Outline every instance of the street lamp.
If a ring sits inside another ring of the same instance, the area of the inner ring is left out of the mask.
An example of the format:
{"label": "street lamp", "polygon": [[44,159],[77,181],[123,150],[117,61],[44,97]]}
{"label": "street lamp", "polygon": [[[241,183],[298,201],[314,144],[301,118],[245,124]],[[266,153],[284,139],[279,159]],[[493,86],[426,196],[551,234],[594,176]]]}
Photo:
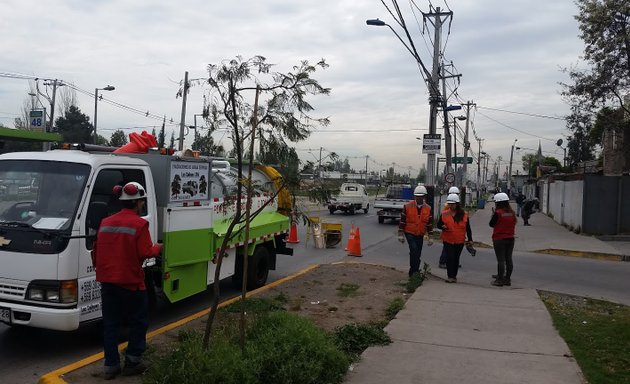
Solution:
{"label": "street lamp", "polygon": [[562,149],[563,149],[564,153],[563,160],[563,168],[566,168],[566,162],[567,158],[566,153],[566,146],[564,147],[562,147],[563,141],[562,139],[558,139],[556,143],[556,145]]}
{"label": "street lamp", "polygon": [[94,94],[95,98],[94,117],[93,125],[94,129],[94,135],[93,144],[97,144],[97,117],[98,95],[98,91],[101,90],[111,91],[115,90],[115,87],[110,85],[105,86],[107,87],[99,88],[95,88],[95,92]]}
{"label": "street lamp", "polygon": [[[438,106],[441,102],[441,96],[438,89],[438,78],[436,62],[439,50],[434,57],[434,73],[429,72],[422,61],[414,47],[413,51],[390,25],[379,19],[368,19],[365,24],[372,26],[386,26],[392,31],[407,50],[413,57],[421,68],[423,74],[428,84],[429,92],[430,96],[429,100],[430,104],[429,133],[435,136],[436,130],[437,110]],[[434,171],[436,167],[435,161],[436,157],[432,152],[427,155],[427,172],[426,183],[430,190],[435,185],[434,175]],[[432,200],[433,196],[432,189],[429,192],[429,204],[433,206]],[[438,49],[439,43],[436,42],[436,47],[433,49]]]}
{"label": "street lamp", "polygon": [[508,172],[508,182],[507,184],[508,192],[511,192],[512,184],[511,185],[512,171],[513,154],[515,147],[515,145],[518,140],[519,139],[515,139],[511,147],[511,151],[509,167]]}

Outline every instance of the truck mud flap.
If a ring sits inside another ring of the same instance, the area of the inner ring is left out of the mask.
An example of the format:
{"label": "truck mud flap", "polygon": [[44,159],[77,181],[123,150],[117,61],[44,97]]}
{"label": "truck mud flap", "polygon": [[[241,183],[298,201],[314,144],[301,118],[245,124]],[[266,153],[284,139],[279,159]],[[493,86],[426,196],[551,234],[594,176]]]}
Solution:
{"label": "truck mud flap", "polygon": [[278,254],[282,254],[292,256],[293,254],[293,249],[286,246],[286,238],[287,234],[285,232],[284,234],[276,235],[275,238],[276,253]]}

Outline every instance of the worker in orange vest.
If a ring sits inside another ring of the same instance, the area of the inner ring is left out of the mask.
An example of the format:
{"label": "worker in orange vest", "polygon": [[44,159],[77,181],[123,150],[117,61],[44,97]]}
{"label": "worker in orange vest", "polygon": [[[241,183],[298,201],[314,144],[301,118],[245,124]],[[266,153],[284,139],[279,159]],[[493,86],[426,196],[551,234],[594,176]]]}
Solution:
{"label": "worker in orange vest", "polygon": [[[418,185],[414,190],[414,200],[409,202],[404,205],[399,224],[398,234],[398,238],[401,243],[407,241],[409,248],[410,267],[409,272],[410,278],[414,273],[418,273],[420,269],[420,262],[424,236],[432,232],[431,213],[431,208],[424,200],[427,193],[426,187],[422,185]],[[432,241],[429,237],[427,245],[432,245]]]}
{"label": "worker in orange vest", "polygon": [[[445,247],[443,246],[441,254],[439,261],[439,268],[446,269],[446,254]],[[460,194],[460,190],[455,186],[449,188],[448,193],[449,194],[455,194],[459,195]],[[442,214],[449,211],[449,207],[448,203],[445,203],[443,209],[440,214]],[[441,239],[443,240],[443,238],[441,235]]]}
{"label": "worker in orange vest", "polygon": [[515,228],[517,221],[515,213],[509,203],[509,196],[505,193],[497,193],[494,197],[494,201],[497,209],[493,209],[493,214],[489,225],[494,228],[492,236],[494,251],[497,259],[497,274],[492,277],[496,279],[490,283],[495,286],[511,286],[511,276],[513,269],[512,255],[515,241]]}
{"label": "worker in orange vest", "polygon": [[447,203],[449,206],[449,211],[442,214],[436,226],[442,230],[442,238],[446,252],[447,262],[447,278],[446,282],[454,284],[457,280],[457,276],[459,261],[464,245],[472,246],[472,233],[468,215],[462,208],[460,204],[460,197],[456,194],[449,194],[447,198]]}

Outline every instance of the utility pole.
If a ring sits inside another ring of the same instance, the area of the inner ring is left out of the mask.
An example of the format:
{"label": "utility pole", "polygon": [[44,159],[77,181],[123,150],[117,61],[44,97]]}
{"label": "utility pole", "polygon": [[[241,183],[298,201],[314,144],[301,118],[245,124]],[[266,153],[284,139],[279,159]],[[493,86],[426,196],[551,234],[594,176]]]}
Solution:
{"label": "utility pole", "polygon": [[[440,74],[439,68],[441,53],[441,32],[443,23],[447,18],[452,17],[452,12],[441,12],[440,7],[436,7],[436,11],[427,14],[423,14],[423,20],[429,20],[434,26],[434,46],[432,72],[429,80],[430,103],[429,134],[436,135],[436,129],[437,109],[439,104],[445,105],[446,103],[443,97],[439,93],[439,80]],[[427,154],[427,185],[429,188],[428,203],[431,207],[435,207],[433,201],[436,181],[434,178],[436,167],[436,154]],[[434,215],[436,210],[434,208]]]}
{"label": "utility pole", "polygon": [[182,108],[180,124],[179,143],[178,147],[179,151],[183,151],[184,135],[185,120],[186,112],[186,104],[189,85],[188,82],[188,71],[186,71],[184,80],[182,98]]}
{"label": "utility pole", "polygon": [[322,151],[322,147],[320,147],[319,152],[318,172],[318,178],[321,178],[321,169]]}
{"label": "utility pole", "polygon": [[477,106],[471,101],[469,101],[465,104],[462,105],[466,107],[466,125],[464,141],[464,150],[463,154],[464,160],[463,164],[462,185],[466,186],[467,168],[467,160],[468,150],[470,146],[469,139],[470,114],[470,110],[472,106]]}
{"label": "utility pole", "polygon": [[477,137],[478,145],[478,157],[477,162],[478,166],[477,173],[477,201],[481,200],[480,199],[481,179],[481,163],[482,159],[481,144],[482,139],[478,138]]}
{"label": "utility pole", "polygon": [[448,109],[447,110],[448,104],[446,89],[446,79],[453,78],[457,78],[461,77],[461,74],[454,75],[452,74],[446,75],[446,67],[443,62],[441,71],[443,102],[442,108],[444,117],[443,118],[444,124],[443,122],[445,141],[445,145],[446,167],[447,173],[452,171],[451,164],[452,166],[451,155],[451,136],[449,128]]}
{"label": "utility pole", "polygon": [[365,182],[364,186],[367,188],[368,169],[368,161],[369,155],[366,155],[365,172]]}

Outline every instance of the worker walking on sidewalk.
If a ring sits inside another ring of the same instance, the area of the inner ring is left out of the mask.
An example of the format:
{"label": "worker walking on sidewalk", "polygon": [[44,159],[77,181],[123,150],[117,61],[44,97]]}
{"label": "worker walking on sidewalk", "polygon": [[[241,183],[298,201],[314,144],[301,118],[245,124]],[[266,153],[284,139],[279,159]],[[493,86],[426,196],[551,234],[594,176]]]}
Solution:
{"label": "worker walking on sidewalk", "polygon": [[446,282],[451,283],[457,282],[457,274],[461,253],[465,244],[471,247],[472,243],[472,231],[470,226],[468,214],[462,208],[460,204],[460,197],[456,194],[449,194],[447,198],[447,203],[449,206],[449,211],[442,214],[438,222],[437,227],[442,230],[442,236],[446,252],[447,262],[447,278]]}
{"label": "worker walking on sidewalk", "polygon": [[493,214],[489,224],[493,229],[492,237],[494,250],[497,260],[497,274],[492,277],[496,279],[490,283],[495,286],[511,286],[511,276],[513,269],[512,255],[515,241],[515,228],[517,221],[516,216],[509,203],[509,197],[504,193],[498,193],[493,198],[497,209],[493,209]]}
{"label": "worker walking on sidewalk", "polygon": [[[398,238],[401,243],[407,241],[409,248],[410,267],[409,272],[410,278],[414,273],[418,273],[420,269],[420,262],[424,235],[432,233],[431,212],[431,208],[424,200],[427,193],[426,187],[419,185],[414,189],[414,201],[410,201],[404,205],[399,224],[398,234]],[[432,245],[432,239],[429,237],[427,245]]]}
{"label": "worker walking on sidewalk", "polygon": [[[443,246],[439,261],[439,268],[446,269],[446,252],[445,247],[443,242]],[[460,190],[456,187],[454,186],[449,188],[448,193],[449,194],[455,194],[460,195]],[[441,213],[442,214],[449,211],[449,207],[447,202],[445,204]],[[443,237],[441,237],[442,239],[443,241]]]}
{"label": "worker walking on sidewalk", "polygon": [[[124,187],[115,186],[114,191],[123,206],[122,210],[115,214],[102,220],[92,254],[92,260],[96,270],[96,279],[101,285],[101,293],[103,324],[103,339],[105,359],[104,368],[104,380],[111,380],[121,373],[126,376],[140,374],[146,369],[140,360],[146,348],[146,333],[148,326],[148,299],[142,266],[145,259],[159,256],[163,245],[153,243],[149,231],[149,223],[140,216],[145,212],[146,196],[145,190],[139,183],[129,182]],[[118,348],[118,334],[126,318],[130,327],[124,367],[121,371],[120,358]]]}

